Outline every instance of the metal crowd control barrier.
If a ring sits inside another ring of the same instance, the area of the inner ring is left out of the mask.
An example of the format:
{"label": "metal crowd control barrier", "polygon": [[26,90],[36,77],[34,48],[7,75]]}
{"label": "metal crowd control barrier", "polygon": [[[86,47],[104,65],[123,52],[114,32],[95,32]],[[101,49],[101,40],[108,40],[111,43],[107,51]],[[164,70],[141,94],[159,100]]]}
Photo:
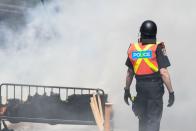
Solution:
{"label": "metal crowd control barrier", "polygon": [[[101,100],[104,104],[107,100],[107,95],[105,95],[103,90],[99,89],[87,88],[69,87],[49,86],[34,85],[20,84],[15,84],[5,83],[0,85],[0,123],[5,120],[12,123],[25,122],[43,123],[56,124],[66,124],[89,125],[96,125],[90,106],[90,97],[95,93],[100,94]],[[0,131],[3,129],[0,126]],[[104,105],[103,103],[103,108],[105,108]]]}

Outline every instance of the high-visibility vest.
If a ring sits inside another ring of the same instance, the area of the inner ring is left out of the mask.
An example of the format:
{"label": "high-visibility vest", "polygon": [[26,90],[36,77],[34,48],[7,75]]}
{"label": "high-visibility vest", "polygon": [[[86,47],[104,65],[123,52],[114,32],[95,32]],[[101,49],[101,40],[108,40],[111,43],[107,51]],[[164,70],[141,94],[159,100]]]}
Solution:
{"label": "high-visibility vest", "polygon": [[131,44],[128,50],[128,56],[133,66],[135,74],[138,75],[149,75],[159,71],[157,60],[156,54],[157,46],[160,43],[154,44],[150,44],[142,45],[142,43],[134,43],[132,44]]}

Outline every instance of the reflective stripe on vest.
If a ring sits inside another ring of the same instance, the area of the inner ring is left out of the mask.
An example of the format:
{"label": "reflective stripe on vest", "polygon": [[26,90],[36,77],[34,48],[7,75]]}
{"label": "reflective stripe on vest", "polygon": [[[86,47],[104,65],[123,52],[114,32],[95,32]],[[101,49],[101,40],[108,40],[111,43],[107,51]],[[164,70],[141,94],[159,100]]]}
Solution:
{"label": "reflective stripe on vest", "polygon": [[[137,43],[136,43],[132,45],[131,46],[128,52],[129,58],[131,61],[133,65],[134,71],[136,75],[140,75],[151,74],[154,72],[158,72],[158,66],[155,54],[156,49],[157,45],[155,44],[141,45],[145,47],[142,50],[139,44]],[[153,48],[154,50],[150,49]],[[153,58],[151,57],[154,56]],[[149,68],[151,69],[146,69]],[[143,63],[144,62],[146,63]]]}

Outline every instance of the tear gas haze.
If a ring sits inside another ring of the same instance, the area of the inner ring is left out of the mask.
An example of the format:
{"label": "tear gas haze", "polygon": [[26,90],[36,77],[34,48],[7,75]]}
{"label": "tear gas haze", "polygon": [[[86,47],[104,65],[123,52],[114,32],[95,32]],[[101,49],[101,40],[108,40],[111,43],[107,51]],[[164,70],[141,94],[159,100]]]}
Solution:
{"label": "tear gas haze", "polygon": [[[2,19],[0,23],[0,66],[0,77],[1,83],[7,82],[18,83],[50,85],[67,86],[75,86],[91,88],[102,88],[109,94],[110,100],[114,105],[114,120],[115,130],[124,131],[133,131],[138,130],[137,119],[132,112],[130,107],[126,106],[123,100],[126,70],[125,61],[127,57],[127,52],[130,42],[137,41],[140,24],[147,19],[153,20],[157,23],[158,29],[158,39],[165,42],[168,55],[172,66],[169,68],[176,97],[176,102],[173,107],[167,109],[166,105],[168,98],[168,94],[165,89],[164,104],[164,109],[161,127],[161,131],[196,131],[195,123],[196,119],[196,102],[194,98],[194,93],[196,90],[194,86],[194,80],[196,77],[196,73],[194,69],[195,63],[194,59],[196,46],[193,40],[196,30],[196,11],[195,6],[196,2],[192,0],[175,0],[171,1],[167,0],[161,1],[150,0],[146,1],[142,0],[135,1],[131,0],[79,0],[58,0],[52,1],[52,0],[44,5],[38,4],[27,10],[22,17],[20,28],[13,28],[11,25],[18,21],[11,21],[10,24]],[[54,126],[44,125],[45,130],[62,130],[70,127],[62,125]],[[133,82],[131,92],[135,95],[134,83]],[[34,130],[31,126],[27,126],[27,130]],[[79,127],[88,130],[94,130],[87,127]],[[35,126],[36,131],[43,129]]]}

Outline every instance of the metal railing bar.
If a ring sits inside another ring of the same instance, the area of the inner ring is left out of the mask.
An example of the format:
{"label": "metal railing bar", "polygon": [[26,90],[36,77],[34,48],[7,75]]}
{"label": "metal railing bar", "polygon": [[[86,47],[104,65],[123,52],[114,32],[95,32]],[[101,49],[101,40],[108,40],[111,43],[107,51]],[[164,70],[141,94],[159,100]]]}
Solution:
{"label": "metal railing bar", "polygon": [[90,90],[99,91],[103,93],[104,95],[104,91],[102,89],[96,88],[90,88],[76,87],[69,87],[55,86],[49,86],[35,85],[21,84],[16,84],[8,83],[4,83],[0,85],[1,88],[3,85],[18,86],[23,86],[36,87],[40,87],[45,88],[43,87],[48,88],[53,88],[68,89],[83,90]]}
{"label": "metal railing bar", "polygon": [[21,86],[21,101],[23,101],[23,86]]}
{"label": "metal railing bar", "polygon": [[68,89],[66,89],[66,101],[68,98]]}
{"label": "metal railing bar", "polygon": [[6,85],[6,101],[8,101],[8,96],[9,98],[8,93],[8,85]]}
{"label": "metal railing bar", "polygon": [[16,95],[15,92],[15,84],[14,86],[14,100],[16,96],[15,95]]}
{"label": "metal railing bar", "polygon": [[29,96],[31,96],[30,92],[31,92],[30,86],[28,86],[29,90]]}

